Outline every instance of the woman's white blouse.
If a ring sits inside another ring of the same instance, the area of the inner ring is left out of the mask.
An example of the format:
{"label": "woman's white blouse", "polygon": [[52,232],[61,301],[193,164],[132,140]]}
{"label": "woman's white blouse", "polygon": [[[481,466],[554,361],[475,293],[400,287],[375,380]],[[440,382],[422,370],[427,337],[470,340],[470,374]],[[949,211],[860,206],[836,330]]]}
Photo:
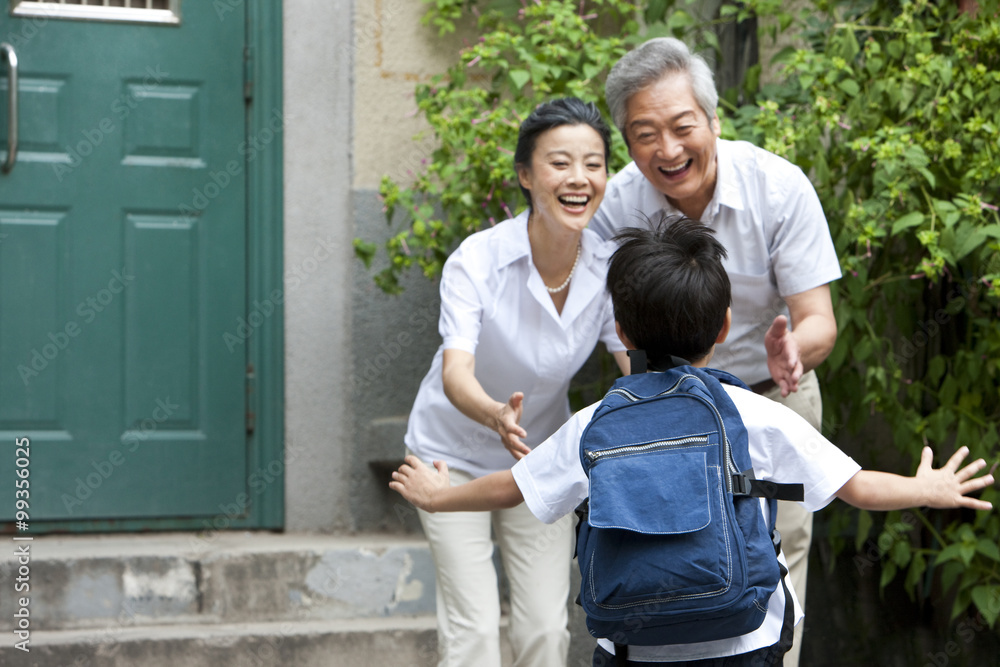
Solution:
{"label": "woman's white blouse", "polygon": [[410,417],[404,444],[423,461],[442,460],[477,477],[511,467],[516,461],[502,444],[497,433],[462,415],[443,394],[442,359],[444,349],[460,349],[475,355],[475,376],[489,396],[504,403],[516,390],[524,393],[523,413],[520,425],[528,432],[524,442],[532,448],[554,433],[570,416],[567,392],[571,379],[589,357],[599,339],[613,352],[625,349],[616,336],[610,297],[605,287],[607,263],[615,247],[586,229],[581,238],[582,248],[562,313],[558,313],[532,260],[527,231],[528,212],[468,237],[448,259],[442,273],[439,331],[443,340],[421,384]]}

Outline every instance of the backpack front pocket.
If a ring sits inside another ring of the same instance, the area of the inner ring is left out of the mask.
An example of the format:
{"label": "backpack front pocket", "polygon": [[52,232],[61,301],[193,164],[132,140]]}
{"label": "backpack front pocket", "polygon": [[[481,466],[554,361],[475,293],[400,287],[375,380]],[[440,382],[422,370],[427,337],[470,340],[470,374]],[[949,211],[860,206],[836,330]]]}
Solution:
{"label": "backpack front pocket", "polygon": [[[725,486],[719,465],[709,465],[707,451],[717,446],[704,437],[702,442],[642,452],[642,456],[609,455],[607,449],[591,468],[590,511],[588,523],[599,530],[590,531],[589,539],[596,540],[584,569],[586,597],[599,608],[611,610],[654,604],[660,613],[687,600],[724,595],[732,584],[735,541],[724,505]],[[647,496],[640,499],[627,498],[630,489],[641,489]],[[641,571],[633,567],[635,563],[643,563]],[[601,573],[614,573],[602,578]]]}

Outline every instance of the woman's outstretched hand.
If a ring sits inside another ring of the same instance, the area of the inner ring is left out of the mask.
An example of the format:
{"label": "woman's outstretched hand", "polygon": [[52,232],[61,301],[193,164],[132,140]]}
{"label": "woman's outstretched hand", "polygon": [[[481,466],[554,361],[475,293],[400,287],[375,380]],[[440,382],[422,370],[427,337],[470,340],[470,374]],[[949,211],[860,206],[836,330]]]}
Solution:
{"label": "woman's outstretched hand", "polygon": [[523,411],[523,392],[514,392],[506,403],[501,405],[496,416],[496,430],[500,436],[503,444],[515,459],[519,460],[528,454],[532,450],[520,440],[526,437],[527,433],[519,424]]}

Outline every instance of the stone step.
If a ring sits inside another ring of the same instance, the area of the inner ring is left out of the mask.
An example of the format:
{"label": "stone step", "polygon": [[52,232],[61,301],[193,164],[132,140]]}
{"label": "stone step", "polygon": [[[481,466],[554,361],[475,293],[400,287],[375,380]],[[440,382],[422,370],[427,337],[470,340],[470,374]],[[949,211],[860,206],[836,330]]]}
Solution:
{"label": "stone step", "polygon": [[[40,536],[29,542],[10,542],[0,562],[0,632],[14,629],[19,597],[27,597],[31,628],[44,632],[129,627],[304,621],[313,622],[434,615],[434,569],[427,543],[417,537],[368,535],[356,537],[239,532],[219,532],[204,534],[183,533],[86,536]],[[20,545],[30,545],[29,591],[13,593],[21,566],[13,552]]]}
{"label": "stone step", "polygon": [[435,623],[433,617],[406,617],[226,624],[180,624],[154,626],[120,626],[98,630],[36,631],[32,633],[27,653],[13,647],[7,641],[0,645],[0,664],[21,667],[92,666],[117,667],[261,667],[293,665],[297,667],[344,667],[404,665],[415,667],[433,666],[437,660]]}

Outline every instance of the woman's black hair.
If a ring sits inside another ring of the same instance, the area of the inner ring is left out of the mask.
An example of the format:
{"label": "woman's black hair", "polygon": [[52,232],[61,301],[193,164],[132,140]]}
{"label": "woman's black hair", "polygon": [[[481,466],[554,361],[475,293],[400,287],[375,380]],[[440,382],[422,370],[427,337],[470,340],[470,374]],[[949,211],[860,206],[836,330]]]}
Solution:
{"label": "woman's black hair", "polygon": [[[605,170],[610,161],[611,132],[595,104],[586,102],[574,97],[566,97],[557,99],[540,105],[524,120],[520,127],[517,145],[514,156],[515,167],[523,167],[530,168],[534,150],[539,136],[550,129],[566,125],[588,125],[600,135],[604,145]],[[521,185],[519,186],[527,201],[530,210],[532,206],[530,191]]]}

